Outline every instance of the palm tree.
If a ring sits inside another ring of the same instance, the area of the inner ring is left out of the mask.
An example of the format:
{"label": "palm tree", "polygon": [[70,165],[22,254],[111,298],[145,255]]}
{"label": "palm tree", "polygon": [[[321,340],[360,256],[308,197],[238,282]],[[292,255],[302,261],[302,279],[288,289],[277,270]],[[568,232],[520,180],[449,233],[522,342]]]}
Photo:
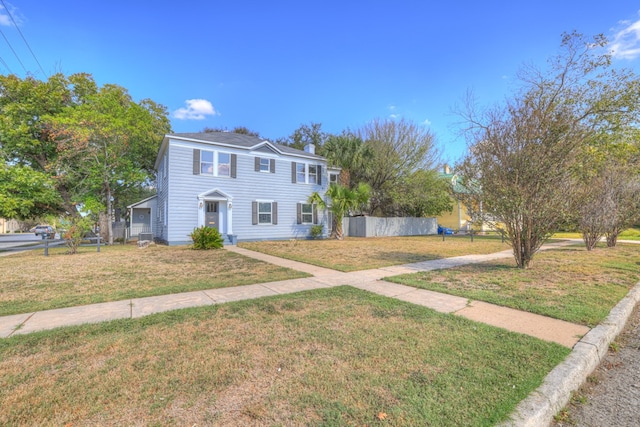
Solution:
{"label": "palm tree", "polygon": [[333,222],[331,232],[331,236],[339,240],[343,240],[342,219],[352,211],[359,209],[368,202],[370,194],[370,187],[364,183],[360,183],[354,190],[340,184],[331,184],[325,194],[331,201],[330,205],[320,196],[318,192],[314,192],[308,199],[308,203],[315,203],[322,209],[329,208],[333,215]]}
{"label": "palm tree", "polygon": [[351,176],[365,165],[368,159],[372,158],[372,153],[368,145],[364,144],[362,140],[358,137],[348,133],[343,133],[342,135],[336,136],[330,136],[323,147],[323,153],[330,165],[340,167],[341,171],[339,178],[341,185],[351,188]]}

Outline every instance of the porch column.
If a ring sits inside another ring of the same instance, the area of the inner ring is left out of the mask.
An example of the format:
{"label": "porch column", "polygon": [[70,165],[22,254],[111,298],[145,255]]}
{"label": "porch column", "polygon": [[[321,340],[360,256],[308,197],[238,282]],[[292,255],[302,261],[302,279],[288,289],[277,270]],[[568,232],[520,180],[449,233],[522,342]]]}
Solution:
{"label": "porch column", "polygon": [[227,221],[226,228],[228,236],[233,234],[232,225],[232,209],[233,205],[231,200],[227,200]]}
{"label": "porch column", "polygon": [[203,226],[205,222],[204,213],[204,202],[203,198],[198,198],[197,207],[197,219],[198,223],[197,226],[198,228]]}

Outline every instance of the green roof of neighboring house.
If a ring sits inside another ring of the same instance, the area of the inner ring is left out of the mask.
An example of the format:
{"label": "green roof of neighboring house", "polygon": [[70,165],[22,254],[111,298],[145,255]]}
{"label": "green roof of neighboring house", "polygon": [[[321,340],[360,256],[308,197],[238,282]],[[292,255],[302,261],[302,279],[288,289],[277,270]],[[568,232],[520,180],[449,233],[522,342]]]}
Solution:
{"label": "green roof of neighboring house", "polygon": [[454,194],[469,194],[470,192],[468,188],[463,185],[463,179],[456,174],[450,173],[440,173],[440,177],[448,181],[451,185],[452,190]]}

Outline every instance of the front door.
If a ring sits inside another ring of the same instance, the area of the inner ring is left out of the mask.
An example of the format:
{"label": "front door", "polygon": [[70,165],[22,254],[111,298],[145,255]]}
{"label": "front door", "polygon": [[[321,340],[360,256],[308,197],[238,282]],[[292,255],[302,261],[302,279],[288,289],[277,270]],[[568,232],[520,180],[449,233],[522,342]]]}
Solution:
{"label": "front door", "polygon": [[205,221],[205,226],[219,230],[219,202],[208,201],[206,202]]}

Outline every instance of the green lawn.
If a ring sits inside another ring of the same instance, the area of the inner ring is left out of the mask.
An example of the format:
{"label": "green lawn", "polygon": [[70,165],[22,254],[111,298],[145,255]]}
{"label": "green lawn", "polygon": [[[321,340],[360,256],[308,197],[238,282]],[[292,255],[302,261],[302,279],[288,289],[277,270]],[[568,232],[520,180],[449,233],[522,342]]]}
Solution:
{"label": "green lawn", "polygon": [[473,243],[469,235],[446,236],[444,242],[441,236],[419,236],[364,238],[348,237],[340,241],[334,239],[278,241],[240,242],[240,247],[276,256],[345,272],[377,268],[471,254],[485,254],[508,250],[509,246],[497,236],[474,236]]}
{"label": "green lawn", "polygon": [[540,385],[547,373],[571,352],[565,347],[398,301],[348,287],[342,287],[171,312],[138,319],[67,328],[0,340],[0,425],[190,425],[241,426],[250,425],[387,426],[490,426],[506,418],[523,398]]}
{"label": "green lawn", "polygon": [[384,280],[483,301],[527,311],[593,327],[602,321],[612,309],[640,279],[640,244],[620,244],[614,248],[599,247],[589,253],[582,245],[544,251],[536,254],[531,268],[524,270],[515,268],[513,259],[505,259],[450,269],[395,276]]}
{"label": "green lawn", "polygon": [[0,278],[0,316],[42,310],[133,298],[283,280],[308,276],[307,274],[276,266],[223,250],[197,251],[184,247],[169,247],[155,244],[143,250],[131,245],[102,246],[100,254],[95,248],[85,247],[77,255],[67,255],[64,248],[52,248],[46,258],[41,250],[25,252],[2,257],[2,274]]}

